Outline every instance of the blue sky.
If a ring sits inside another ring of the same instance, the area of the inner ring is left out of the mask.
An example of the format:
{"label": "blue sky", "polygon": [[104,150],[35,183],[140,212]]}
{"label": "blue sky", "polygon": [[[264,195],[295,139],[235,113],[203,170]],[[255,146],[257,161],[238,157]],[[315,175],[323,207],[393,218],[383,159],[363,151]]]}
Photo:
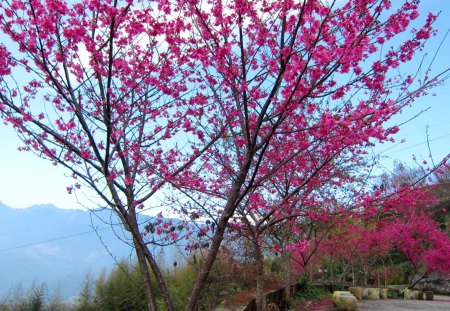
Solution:
{"label": "blue sky", "polygon": [[[450,153],[450,80],[444,84],[432,90],[428,96],[420,98],[412,107],[406,109],[392,120],[392,124],[400,124],[418,115],[418,116],[409,122],[401,126],[400,132],[395,136],[396,142],[392,144],[385,144],[376,146],[375,151],[385,157],[383,163],[387,169],[392,168],[392,162],[396,159],[414,165],[413,157],[415,156],[420,163],[424,160],[431,164],[430,152],[436,164],[443,158]],[[434,62],[432,73],[436,74],[446,68],[450,67],[450,33],[446,34],[450,29],[450,4],[445,1],[430,0],[421,2],[421,13],[423,17],[429,11],[440,14],[434,28],[438,29],[437,37],[430,41],[426,49],[427,54],[424,62],[429,62],[435,57],[435,52],[440,48]],[[417,67],[417,62],[411,64],[411,68]],[[446,37],[445,41],[442,40]]]}
{"label": "blue sky", "polygon": [[[50,162],[40,159],[30,152],[19,152],[17,149],[20,144],[19,140],[12,129],[0,124],[1,153],[0,170],[1,174],[0,183],[0,201],[11,207],[23,208],[35,204],[51,203],[62,208],[75,208],[79,207],[75,196],[67,194],[66,187],[71,183],[71,178],[66,177],[65,172],[62,168],[53,166]],[[431,151],[435,161],[438,162],[450,152],[450,87],[449,83],[433,90],[436,95],[419,99],[412,108],[406,110],[391,122],[398,124],[410,119],[421,111],[431,107],[413,120],[402,126],[400,131],[396,136],[397,143],[379,145],[374,148],[375,152],[387,157],[382,162],[389,169],[394,159],[398,159],[404,162],[412,164],[412,158],[414,154],[419,161],[426,160],[430,162],[427,142],[426,127],[429,126],[428,135]],[[446,32],[450,27],[450,6],[447,1],[431,0],[423,1],[422,12],[429,10],[435,12],[442,11],[436,26],[439,31],[438,37],[426,49],[430,51],[429,60],[434,52]],[[435,72],[450,66],[450,34],[435,61]]]}

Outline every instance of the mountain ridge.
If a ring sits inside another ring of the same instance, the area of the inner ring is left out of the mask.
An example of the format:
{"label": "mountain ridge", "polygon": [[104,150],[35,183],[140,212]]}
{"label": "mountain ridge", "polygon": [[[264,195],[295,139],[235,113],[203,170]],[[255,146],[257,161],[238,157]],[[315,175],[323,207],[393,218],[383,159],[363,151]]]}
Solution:
{"label": "mountain ridge", "polygon": [[[92,277],[96,278],[104,271],[112,268],[119,259],[126,258],[134,258],[133,248],[119,239],[115,234],[120,234],[122,239],[127,239],[126,233],[122,230],[117,230],[105,224],[101,219],[117,222],[110,210],[104,210],[96,211],[96,217],[91,217],[91,211],[75,209],[62,209],[50,204],[41,204],[19,209],[9,207],[0,201],[0,256],[1,260],[0,271],[1,278],[0,287],[0,300],[12,294],[15,288],[21,287],[26,290],[33,285],[45,283],[50,291],[54,288],[59,288],[61,296],[65,298],[78,295],[84,281],[88,274]],[[171,257],[173,250],[165,251],[165,257]]]}

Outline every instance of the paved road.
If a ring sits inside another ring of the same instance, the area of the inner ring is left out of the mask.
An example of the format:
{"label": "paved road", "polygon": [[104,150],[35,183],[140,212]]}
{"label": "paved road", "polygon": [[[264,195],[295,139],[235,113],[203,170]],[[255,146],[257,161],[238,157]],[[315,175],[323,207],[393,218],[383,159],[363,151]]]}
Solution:
{"label": "paved road", "polygon": [[[429,311],[450,311],[450,297],[448,296],[434,295],[434,301],[410,300],[395,299],[379,300],[364,300],[359,302],[360,311],[410,311],[414,310]],[[330,302],[328,305],[323,306],[318,309],[320,311],[331,311],[336,310]]]}
{"label": "paved road", "polygon": [[360,302],[360,311],[409,311],[413,310],[434,311],[450,311],[450,297],[446,296],[435,295],[433,301],[411,300],[390,299],[388,300],[364,300]]}

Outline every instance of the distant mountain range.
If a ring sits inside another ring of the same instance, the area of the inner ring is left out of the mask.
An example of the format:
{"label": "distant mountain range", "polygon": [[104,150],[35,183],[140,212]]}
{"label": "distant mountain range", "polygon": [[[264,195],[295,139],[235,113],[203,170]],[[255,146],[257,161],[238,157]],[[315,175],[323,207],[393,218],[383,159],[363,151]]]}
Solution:
{"label": "distant mountain range", "polygon": [[[89,211],[61,209],[51,205],[37,205],[22,209],[10,208],[0,202],[0,300],[12,294],[20,287],[26,292],[33,284],[39,285],[45,282],[50,292],[57,288],[63,298],[74,296],[78,295],[88,274],[95,278],[103,271],[108,271],[114,266],[115,262],[112,255],[118,260],[125,258],[134,258],[133,248],[118,238],[127,239],[126,233],[118,226],[112,226],[108,223],[118,223],[109,210],[104,210],[93,215]],[[158,260],[170,260],[176,251],[172,248],[164,251],[164,255],[158,255]]]}

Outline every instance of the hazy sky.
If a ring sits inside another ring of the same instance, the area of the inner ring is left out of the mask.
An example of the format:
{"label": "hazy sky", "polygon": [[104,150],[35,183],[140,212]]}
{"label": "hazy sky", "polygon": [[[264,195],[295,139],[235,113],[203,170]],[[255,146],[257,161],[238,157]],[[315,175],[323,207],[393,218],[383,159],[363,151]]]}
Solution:
{"label": "hazy sky", "polygon": [[[22,208],[35,204],[51,203],[62,208],[76,208],[78,205],[74,196],[66,193],[66,188],[72,180],[66,176],[62,168],[53,166],[50,162],[40,159],[31,153],[17,151],[20,142],[12,129],[0,124],[1,157],[0,166],[1,177],[0,182],[0,202],[12,207]],[[428,136],[432,153],[437,162],[450,152],[450,87],[449,83],[432,91],[437,95],[419,99],[412,108],[407,110],[396,118],[395,122],[401,123],[409,119],[425,109],[430,108],[414,120],[402,126],[400,132],[396,137],[397,142],[393,144],[386,144],[375,147],[376,151],[387,157],[384,162],[388,168],[394,159],[398,159],[402,161],[412,163],[413,153],[421,163],[423,158],[430,162],[426,134],[426,126],[429,126]],[[435,12],[442,10],[441,15],[436,25],[439,30],[439,36],[429,48],[431,54],[437,47],[439,42],[450,27],[450,9],[447,1],[435,0],[426,0],[424,7]],[[436,72],[442,68],[450,66],[450,36],[444,43],[435,64]],[[399,142],[405,140],[404,144]],[[431,59],[432,55],[427,58]]]}

